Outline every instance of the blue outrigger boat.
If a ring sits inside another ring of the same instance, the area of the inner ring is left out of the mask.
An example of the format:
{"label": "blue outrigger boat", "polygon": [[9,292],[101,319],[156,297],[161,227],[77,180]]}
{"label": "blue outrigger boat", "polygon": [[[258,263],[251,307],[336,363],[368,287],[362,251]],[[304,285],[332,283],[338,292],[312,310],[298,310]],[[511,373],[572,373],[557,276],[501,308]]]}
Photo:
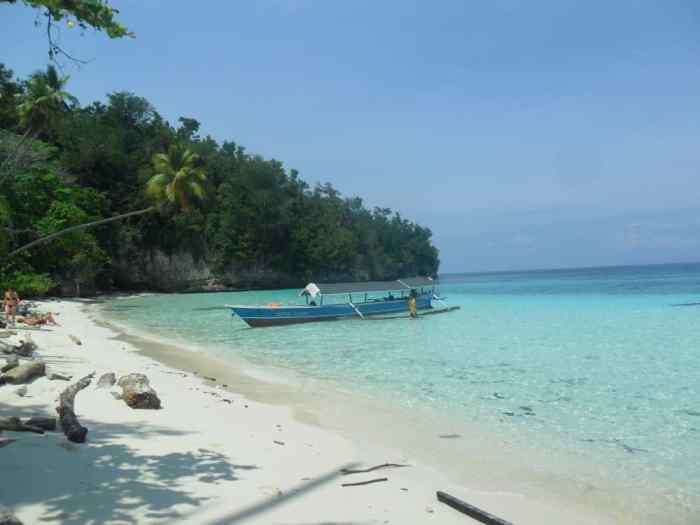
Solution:
{"label": "blue outrigger boat", "polygon": [[[229,305],[234,316],[238,316],[251,327],[262,327],[301,323],[355,318],[362,319],[409,312],[409,298],[413,295],[416,300],[416,311],[434,309],[432,301],[440,299],[436,292],[436,280],[419,277],[392,281],[379,281],[360,283],[308,284],[298,295],[305,297],[305,304],[295,305],[284,305],[273,303],[263,306]],[[457,307],[446,308],[438,311],[451,311]],[[346,298],[345,302],[337,302],[337,298]]]}

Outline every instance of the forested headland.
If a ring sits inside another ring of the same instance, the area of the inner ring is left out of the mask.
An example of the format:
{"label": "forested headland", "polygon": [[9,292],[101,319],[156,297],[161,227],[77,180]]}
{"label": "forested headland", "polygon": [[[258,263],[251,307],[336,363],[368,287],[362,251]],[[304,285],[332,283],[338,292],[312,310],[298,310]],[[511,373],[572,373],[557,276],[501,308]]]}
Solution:
{"label": "forested headland", "polygon": [[[24,294],[63,293],[89,293],[94,290],[141,289],[166,291],[258,287],[297,286],[309,280],[393,279],[402,276],[437,274],[438,252],[431,242],[431,231],[386,208],[367,209],[360,197],[345,198],[329,184],[309,186],[295,169],[286,169],[281,161],[249,153],[233,140],[221,143],[199,135],[200,122],[182,116],[175,125],[165,120],[148,100],[128,92],[109,93],[104,100],[82,105],[70,93],[68,80],[51,66],[24,79],[17,79],[9,68],[0,64],[0,286],[15,286]],[[76,229],[47,240],[41,240],[67,228],[122,215],[131,215],[101,224]]]}

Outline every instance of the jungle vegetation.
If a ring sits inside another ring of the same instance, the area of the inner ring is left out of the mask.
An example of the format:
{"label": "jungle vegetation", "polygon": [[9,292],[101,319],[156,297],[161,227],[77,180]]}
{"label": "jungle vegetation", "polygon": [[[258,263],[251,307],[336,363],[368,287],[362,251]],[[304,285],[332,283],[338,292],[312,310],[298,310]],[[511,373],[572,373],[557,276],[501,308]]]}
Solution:
{"label": "jungle vegetation", "polygon": [[94,284],[104,289],[126,286],[114,271],[114,261],[128,261],[135,265],[155,250],[168,254],[186,252],[206,262],[216,276],[232,268],[265,268],[279,272],[299,283],[332,275],[383,280],[411,275],[436,275],[439,266],[438,253],[431,241],[431,231],[386,208],[367,209],[360,197],[345,198],[330,183],[310,187],[295,169],[286,169],[281,161],[253,154],[232,140],[219,143],[208,136],[199,136],[200,122],[181,116],[175,126],[164,119],[147,99],[128,92],[108,93],[106,99],[83,106],[69,92],[69,79],[51,66],[24,79],[16,79],[10,69],[0,63],[0,286],[14,285],[23,293],[48,293],[63,281]]}

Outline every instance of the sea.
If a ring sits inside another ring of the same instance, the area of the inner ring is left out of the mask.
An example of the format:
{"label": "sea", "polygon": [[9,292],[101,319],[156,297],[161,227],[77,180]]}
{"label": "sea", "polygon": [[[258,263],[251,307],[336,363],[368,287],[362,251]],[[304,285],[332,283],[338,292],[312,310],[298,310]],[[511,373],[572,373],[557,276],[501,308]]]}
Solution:
{"label": "sea", "polygon": [[416,320],[344,321],[251,329],[222,306],[228,304],[296,303],[298,290],[251,291],[230,293],[145,295],[109,300],[102,306],[105,316],[142,332],[156,335],[226,358],[241,358],[260,367],[272,367],[333,384],[405,410],[421,409],[506,438],[515,446],[538,450],[551,458],[582,457],[596,465],[595,471],[632,491],[644,492],[649,505],[678,510],[681,516],[700,516],[700,263],[441,275],[438,289],[448,305],[462,307],[457,311]]}

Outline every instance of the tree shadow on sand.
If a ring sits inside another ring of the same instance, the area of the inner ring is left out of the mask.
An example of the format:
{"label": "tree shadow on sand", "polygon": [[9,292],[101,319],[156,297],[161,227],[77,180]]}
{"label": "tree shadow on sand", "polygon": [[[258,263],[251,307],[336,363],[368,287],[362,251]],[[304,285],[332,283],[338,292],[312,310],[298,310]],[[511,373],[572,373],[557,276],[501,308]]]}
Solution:
{"label": "tree shadow on sand", "polygon": [[39,522],[83,523],[137,523],[136,515],[145,516],[148,521],[169,521],[174,520],[202,505],[209,499],[201,483],[217,484],[237,480],[240,471],[256,469],[254,465],[233,464],[225,454],[203,448],[165,454],[153,453],[142,453],[126,444],[124,438],[144,440],[172,439],[187,433],[140,424],[107,424],[86,420],[84,424],[90,429],[87,443],[79,445],[70,443],[59,432],[42,435],[12,435],[21,439],[11,445],[14,449],[11,454],[0,452],[0,469],[4,472],[0,482],[0,499],[5,505],[18,510],[24,505],[41,504],[47,509],[37,518]]}

